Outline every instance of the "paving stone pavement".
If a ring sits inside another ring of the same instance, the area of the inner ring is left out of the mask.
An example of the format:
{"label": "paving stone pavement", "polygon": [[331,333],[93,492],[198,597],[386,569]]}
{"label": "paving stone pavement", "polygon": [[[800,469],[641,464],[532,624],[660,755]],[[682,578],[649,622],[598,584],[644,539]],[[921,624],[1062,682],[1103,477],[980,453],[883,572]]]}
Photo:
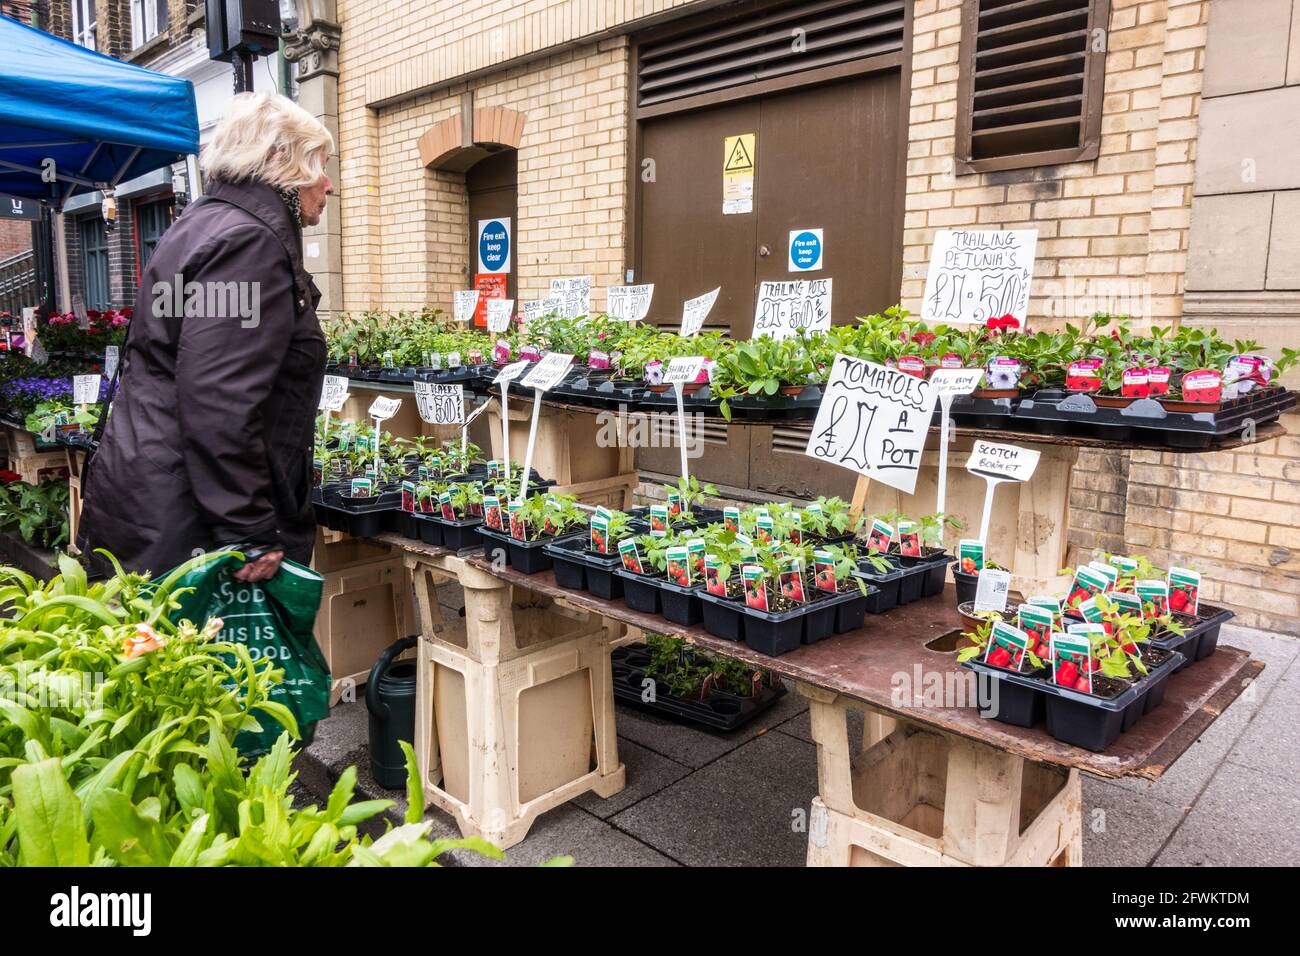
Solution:
{"label": "paving stone pavement", "polygon": [[[816,788],[816,749],[810,737],[806,702],[792,690],[777,705],[744,728],[730,734],[718,734],[670,722],[620,706],[617,712],[620,755],[626,767],[627,788],[605,801],[591,793],[541,816],[524,842],[507,851],[504,864],[457,850],[447,862],[457,865],[535,865],[560,855],[572,856],[577,866],[800,866],[806,853],[806,815]],[[1220,642],[1245,649],[1267,663],[1261,679],[1226,711],[1159,781],[1084,779],[1084,863],[1091,866],[1205,865],[1300,865],[1300,732],[1300,641],[1226,625]],[[404,792],[380,790],[367,769],[365,703],[340,704],[318,728],[315,741],[297,760],[303,788],[321,800],[346,766],[358,765],[358,799],[390,798],[397,820],[405,811]],[[430,809],[435,838],[460,835],[450,815]]]}

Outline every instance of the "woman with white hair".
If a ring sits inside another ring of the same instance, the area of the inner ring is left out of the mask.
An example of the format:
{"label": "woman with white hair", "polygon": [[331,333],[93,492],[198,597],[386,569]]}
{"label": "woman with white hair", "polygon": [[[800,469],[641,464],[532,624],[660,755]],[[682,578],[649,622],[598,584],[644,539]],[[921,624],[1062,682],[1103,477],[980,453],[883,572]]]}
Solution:
{"label": "woman with white hair", "polygon": [[310,497],[314,424],[327,348],[314,311],[320,295],[302,263],[302,226],[318,224],[333,185],[323,169],[334,147],[330,133],[308,113],[283,96],[247,92],[236,96],[199,161],[205,176],[205,195],[191,204],[163,236],[142,274],[132,321],[120,361],[120,383],[102,437],[87,466],[79,544],[85,554],[98,547],[113,553],[128,570],[162,572],[205,550],[236,545],[248,558],[236,577],[246,581],[266,580],[277,572],[283,557],[309,562],[316,529]]}

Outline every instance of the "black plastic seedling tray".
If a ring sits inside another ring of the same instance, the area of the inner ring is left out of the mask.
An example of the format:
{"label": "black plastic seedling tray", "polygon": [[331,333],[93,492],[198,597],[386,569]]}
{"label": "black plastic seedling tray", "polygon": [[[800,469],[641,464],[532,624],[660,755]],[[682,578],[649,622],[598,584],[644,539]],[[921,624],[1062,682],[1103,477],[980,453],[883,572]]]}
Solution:
{"label": "black plastic seedling tray", "polygon": [[669,696],[657,681],[653,700],[643,699],[649,656],[641,648],[621,647],[612,651],[613,688],[616,700],[624,704],[646,712],[677,721],[692,723],[723,732],[735,730],[767,710],[788,692],[782,683],[772,687],[764,686],[758,696],[746,698],[720,690],[713,690],[702,702]]}
{"label": "black plastic seedling tray", "polygon": [[[997,429],[1009,427],[1020,401],[1020,397],[991,398],[979,397],[972,395],[957,395],[952,398],[949,412],[951,421],[963,426],[987,429]],[[941,420],[941,412],[937,407],[934,416],[934,424],[939,424]]]}
{"label": "black plastic seedling tray", "polygon": [[443,546],[443,527],[439,521],[434,521],[434,515],[426,513],[417,513],[413,516],[419,538],[425,545]]}
{"label": "black plastic seedling tray", "polygon": [[558,586],[575,590],[585,590],[597,597],[608,600],[621,599],[624,594],[622,580],[613,573],[622,566],[621,558],[617,555],[609,556],[592,553],[589,549],[589,541],[586,537],[576,536],[549,544],[546,549],[553,561],[553,568]]}
{"label": "black plastic seedling tray", "polygon": [[[1026,674],[1022,675],[972,659],[962,665],[980,675],[987,676],[988,681],[977,681],[977,700],[980,716],[1019,727],[1031,727],[1045,720],[1045,698],[1036,684],[1043,682]],[[1051,675],[1046,667],[1038,671],[1046,677]],[[1013,678],[1024,677],[1023,681]]]}
{"label": "black plastic seedling tray", "polygon": [[651,583],[652,577],[640,574],[618,567],[613,570],[614,576],[623,582],[624,601],[632,610],[648,614],[661,614],[661,591]]}
{"label": "black plastic seedling tray", "polygon": [[1222,625],[1236,615],[1230,610],[1202,604],[1195,618],[1175,612],[1175,619],[1187,629],[1182,636],[1169,635],[1163,638],[1159,635],[1152,636],[1151,642],[1154,646],[1181,652],[1186,659],[1182,665],[1183,667],[1211,656],[1216,651]]}
{"label": "black plastic seedling tray", "polygon": [[1090,394],[1043,389],[1021,402],[1016,411],[1016,418],[1045,434],[1080,434],[1117,441],[1136,441],[1160,443],[1173,448],[1204,449],[1221,440],[1241,434],[1251,424],[1258,426],[1274,420],[1296,403],[1295,395],[1280,386],[1256,390],[1218,406],[1194,411],[1171,410],[1155,398],[1136,399],[1122,408],[1099,405]]}
{"label": "black plastic seedling tray", "polygon": [[586,530],[565,535],[545,537],[534,541],[519,541],[508,534],[487,528],[480,524],[475,531],[481,536],[485,556],[492,561],[505,560],[510,566],[524,574],[536,574],[551,569],[553,565],[552,557],[545,551],[547,545],[569,538],[587,534]]}

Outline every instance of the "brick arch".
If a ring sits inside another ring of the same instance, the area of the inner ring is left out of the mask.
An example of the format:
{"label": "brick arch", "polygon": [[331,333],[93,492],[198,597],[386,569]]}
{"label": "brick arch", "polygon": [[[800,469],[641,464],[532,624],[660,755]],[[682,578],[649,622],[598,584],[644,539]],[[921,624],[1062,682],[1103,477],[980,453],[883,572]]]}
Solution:
{"label": "brick arch", "polygon": [[422,165],[427,168],[458,172],[463,172],[488,155],[506,148],[517,149],[521,140],[526,118],[525,113],[504,107],[476,107],[471,110],[458,112],[434,124],[418,138],[417,145]]}

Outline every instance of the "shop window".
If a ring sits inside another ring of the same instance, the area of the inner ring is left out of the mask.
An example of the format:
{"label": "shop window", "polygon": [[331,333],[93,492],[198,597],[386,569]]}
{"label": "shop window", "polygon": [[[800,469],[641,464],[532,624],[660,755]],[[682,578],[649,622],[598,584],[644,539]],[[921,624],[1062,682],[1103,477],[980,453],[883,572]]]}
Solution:
{"label": "shop window", "polygon": [[84,285],[84,300],[87,308],[102,310],[110,308],[109,257],[108,239],[104,221],[96,217],[84,220],[80,225],[80,232]]}
{"label": "shop window", "polygon": [[167,0],[131,0],[132,40],[132,48],[138,48],[165,30],[168,24],[168,7]]}
{"label": "shop window", "polygon": [[1110,0],[964,0],[961,38],[957,134],[957,173],[1021,168],[1088,160],[1098,156]]}
{"label": "shop window", "polygon": [[173,217],[173,204],[170,199],[141,205],[136,209],[136,228],[138,259],[138,269],[141,274]]}
{"label": "shop window", "polygon": [[97,50],[97,29],[95,0],[71,0],[72,14],[72,37],[75,43],[91,50]]}

